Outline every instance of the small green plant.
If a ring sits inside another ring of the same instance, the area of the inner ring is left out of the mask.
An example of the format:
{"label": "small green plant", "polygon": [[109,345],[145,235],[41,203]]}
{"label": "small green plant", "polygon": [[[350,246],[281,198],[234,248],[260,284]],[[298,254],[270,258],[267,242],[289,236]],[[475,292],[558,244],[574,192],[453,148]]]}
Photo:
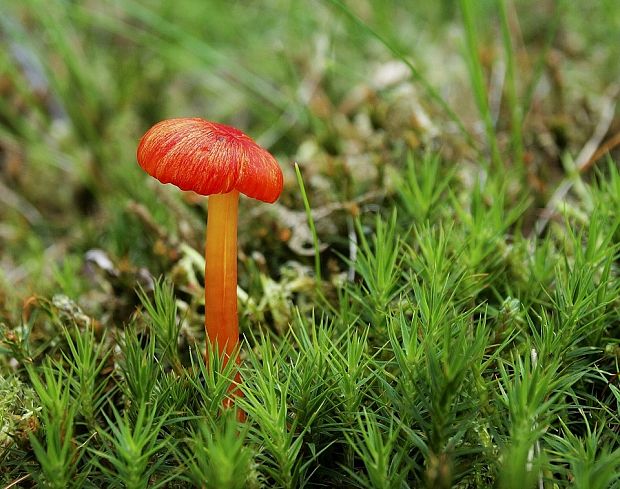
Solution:
{"label": "small green plant", "polygon": [[64,354],[65,361],[72,374],[69,378],[72,397],[76,403],[77,412],[83,417],[90,429],[94,429],[98,425],[97,416],[101,409],[101,403],[106,399],[105,392],[108,386],[106,378],[101,378],[101,370],[107,361],[108,353],[104,352],[106,345],[105,337],[98,343],[91,328],[81,332],[75,327],[72,331],[65,329],[64,334],[68,348],[68,352]]}
{"label": "small green plant", "polygon": [[372,415],[364,411],[357,414],[358,420],[358,425],[353,437],[345,435],[359,458],[363,461],[365,469],[364,473],[358,473],[350,471],[352,479],[362,487],[388,489],[404,487],[409,468],[404,450],[400,449],[397,444],[398,443],[399,433],[392,420],[387,426]]}
{"label": "small green plant", "polygon": [[153,298],[151,299],[143,288],[138,288],[138,295],[143,306],[150,318],[151,329],[156,339],[155,343],[157,355],[161,361],[165,361],[169,363],[176,372],[180,374],[182,370],[182,364],[178,345],[181,323],[178,317],[178,312],[172,285],[166,281],[157,281],[153,291]]}
{"label": "small green plant", "polygon": [[30,440],[35,455],[39,463],[40,469],[34,473],[35,480],[44,487],[61,488],[71,487],[74,483],[74,478],[83,479],[88,475],[86,471],[78,473],[78,463],[84,452],[84,447],[77,447],[73,440],[75,425],[76,405],[72,402],[71,393],[71,388],[67,380],[70,375],[63,367],[54,366],[49,362],[42,369],[43,377],[39,378],[38,373],[30,369],[30,379],[43,407],[40,413],[44,434],[42,438],[31,433]]}
{"label": "small green plant", "polygon": [[[160,432],[167,419],[167,414],[162,414],[152,403],[141,403],[136,410],[135,418],[131,419],[126,413],[122,415],[112,407],[113,419],[108,418],[109,432],[105,430],[99,431],[107,449],[97,449],[92,451],[96,458],[94,463],[110,481],[114,481],[110,487],[125,487],[129,489],[141,489],[149,487],[164,487],[170,475],[168,472],[163,478],[155,479],[155,475],[165,463],[170,451],[174,446],[173,442],[159,438]],[[104,461],[109,463],[104,465]]]}
{"label": "small green plant", "polygon": [[234,416],[229,414],[221,420],[211,421],[207,418],[199,421],[185,443],[185,448],[179,452],[179,458],[187,464],[189,471],[189,477],[196,487],[231,489],[240,489],[252,486],[252,453],[247,446],[247,428],[239,432],[239,427]]}

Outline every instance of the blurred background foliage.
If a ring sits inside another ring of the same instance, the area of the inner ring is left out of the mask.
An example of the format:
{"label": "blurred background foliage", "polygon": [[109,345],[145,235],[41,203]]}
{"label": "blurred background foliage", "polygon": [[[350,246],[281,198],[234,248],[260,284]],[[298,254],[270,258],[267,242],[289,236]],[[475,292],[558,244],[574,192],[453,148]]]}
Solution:
{"label": "blurred background foliage", "polygon": [[[23,301],[64,293],[106,324],[127,321],[137,303],[135,284],[149,285],[153,278],[165,273],[184,292],[190,309],[200,315],[201,260],[206,200],[147,178],[134,161],[137,140],[150,125],[166,117],[198,116],[239,126],[278,156],[285,174],[285,190],[278,204],[269,207],[243,198],[240,220],[240,287],[261,304],[246,303],[249,321],[275,321],[276,330],[286,330],[292,297],[308,289],[313,247],[292,165],[299,162],[315,214],[328,281],[351,273],[341,256],[350,256],[354,216],[370,214],[399,202],[421,223],[432,216],[416,202],[441,198],[440,182],[454,182],[464,193],[457,192],[456,199],[465,204],[473,183],[488,171],[508,179],[496,181],[508,207],[527,200],[520,217],[527,234],[559,183],[571,173],[567,157],[576,159],[587,141],[620,132],[614,101],[619,89],[620,13],[611,0],[575,6],[568,1],[468,2],[443,1],[420,5],[404,1],[365,0],[360,2],[275,0],[263,2],[233,1],[137,1],[2,0],[0,74],[0,310],[10,325],[21,321]],[[410,182],[420,171],[406,166],[407,155],[432,151],[447,162],[422,189],[408,189],[408,198],[398,199],[396,190],[403,177]],[[503,155],[498,167],[495,148]]]}
{"label": "blurred background foliage", "polygon": [[[155,276],[168,270],[177,257],[175,247],[179,240],[200,251],[205,203],[150,181],[135,164],[135,142],[151,124],[166,117],[199,116],[242,127],[279,157],[286,175],[286,189],[279,205],[288,210],[301,210],[291,162],[298,161],[310,184],[313,206],[351,202],[360,197],[376,202],[392,193],[391,169],[401,170],[406,150],[440,150],[455,162],[481,155],[465,144],[454,123],[424,88],[427,83],[476,137],[478,117],[467,76],[466,49],[457,2],[447,0],[425,4],[400,1],[365,0],[360,2],[275,0],[262,2],[236,1],[136,1],[2,0],[0,66],[0,251],[0,305],[14,319],[20,301],[34,293],[48,295],[65,275],[76,277],[63,285],[75,296],[90,286],[83,273],[88,250],[103,250],[112,263],[134,272],[141,267]],[[620,15],[613,0],[590,2],[575,7],[570,1],[522,1],[508,3],[507,14],[518,68],[517,89],[523,102],[529,183],[544,193],[563,170],[560,161],[565,151],[575,154],[591,134],[602,97],[617,89]],[[277,258],[271,264],[299,258],[297,250],[309,244],[293,230],[304,223],[297,215],[243,203],[241,240],[246,254],[264,249]],[[475,2],[473,24],[479,38],[478,54],[489,84],[500,75],[507,58],[496,41],[501,27],[495,1]],[[322,219],[326,242],[346,248],[346,239],[337,241],[342,219]],[[496,100],[495,115],[500,134],[506,125],[504,106]],[[417,73],[402,62],[406,55]],[[265,212],[278,216],[257,221]]]}

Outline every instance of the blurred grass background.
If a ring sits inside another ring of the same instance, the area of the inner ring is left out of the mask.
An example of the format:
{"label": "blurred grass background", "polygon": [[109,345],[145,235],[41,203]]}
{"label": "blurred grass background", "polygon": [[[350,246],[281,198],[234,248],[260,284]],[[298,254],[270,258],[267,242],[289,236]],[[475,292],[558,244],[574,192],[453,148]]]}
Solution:
{"label": "blurred grass background", "polygon": [[[617,371],[617,275],[618,156],[620,69],[620,10],[616,1],[500,0],[419,2],[372,0],[266,0],[261,2],[212,0],[0,0],[0,323],[4,337],[0,369],[27,378],[24,366],[65,355],[71,340],[59,334],[58,324],[92,325],[97,339],[105,329],[121,336],[126,324],[146,324],[137,287],[152,291],[159,275],[174,284],[182,346],[202,340],[202,277],[206,200],[154,181],[135,164],[136,142],[153,123],[168,117],[195,116],[237,126],[275,154],[285,173],[284,195],[272,207],[242,198],[239,220],[241,326],[253,349],[247,362],[259,373],[249,383],[248,404],[261,407],[260,384],[273,374],[257,360],[262,354],[286,371],[287,357],[307,366],[292,377],[303,387],[313,379],[313,348],[338,348],[364,360],[347,388],[360,398],[341,416],[307,414],[300,400],[284,422],[299,419],[303,462],[315,463],[318,448],[328,452],[320,481],[330,480],[329,454],[348,468],[348,484],[379,487],[363,447],[388,433],[384,453],[419,442],[410,425],[427,432],[428,452],[412,457],[409,480],[449,488],[453,474],[465,486],[501,480],[502,487],[519,487],[509,468],[496,476],[497,458],[528,458],[528,442],[502,445],[498,440],[517,440],[520,430],[507,422],[538,416],[557,387],[569,392],[579,371],[592,375],[572,396],[575,406],[558,403],[567,413],[550,431],[539,465],[561,467],[592,455],[590,468],[618,456],[617,423],[616,403],[606,380]],[[395,419],[408,409],[407,392],[419,392],[422,409],[460,422],[466,418],[436,393],[451,393],[463,383],[468,414],[481,416],[465,424],[471,446],[458,446],[461,465],[443,464],[453,446],[454,425],[410,417],[402,426]],[[425,320],[454,331],[456,346],[436,333],[436,358],[405,350],[405,321],[419,313]],[[314,245],[293,163],[299,162],[319,240],[321,281],[317,288]],[[603,452],[576,453],[580,438],[560,437],[565,422],[590,441],[606,438]],[[561,350],[561,360],[538,376],[527,357],[534,346],[542,354]],[[8,383],[4,387],[15,411],[33,411],[40,401]],[[599,425],[611,429],[609,437],[575,420],[581,411],[611,416]],[[284,337],[293,323],[312,332],[272,346],[256,330]],[[138,358],[144,344],[129,335],[108,348]],[[244,451],[226,426],[215,443],[205,430],[203,442]],[[488,311],[491,354],[477,335],[466,337],[473,323],[485,324]],[[123,426],[122,416],[101,404],[122,397],[116,390],[97,398],[111,423]],[[426,383],[406,377],[408,355],[415,357]],[[270,433],[262,423],[245,444],[260,448]],[[561,330],[578,311],[586,321],[561,340]],[[114,363],[98,377],[133,378]],[[157,425],[138,404],[131,420]],[[255,448],[254,458],[269,468],[271,451]],[[436,374],[452,358],[456,377]],[[23,467],[7,470],[6,482],[22,477]],[[282,474],[261,469],[267,485]],[[604,323],[588,337],[596,312]],[[25,354],[12,343],[18,337],[29,345]],[[513,340],[517,358],[501,350]],[[537,391],[519,377],[541,380]],[[519,404],[521,385],[531,397]],[[87,431],[75,436],[86,444]],[[480,364],[466,363],[479,354]]]}
{"label": "blurred grass background", "polygon": [[[326,2],[284,1],[253,2],[183,1],[2,1],[0,135],[2,200],[0,244],[3,253],[0,280],[4,310],[13,315],[18,302],[32,293],[48,294],[55,287],[54,270],[82,267],[85,251],[97,247],[131,266],[144,266],[155,276],[171,265],[151,257],[156,239],[128,204],[143,205],[154,223],[176,236],[183,229],[193,246],[199,249],[204,204],[194,201],[190,213],[177,205],[182,197],[149,181],[135,165],[135,142],[152,123],[170,116],[200,116],[241,127],[280,157],[288,181],[281,205],[298,210],[300,203],[290,163],[297,160],[312,184],[317,179],[315,204],[348,201],[368,190],[390,191],[383,174],[393,166],[400,172],[405,150],[441,149],[458,164],[461,158],[485,156],[467,145],[455,127],[455,121],[424,88],[428,85],[465,125],[468,134],[479,140],[477,121],[491,116],[500,140],[508,130],[507,115],[517,109],[526,123],[522,126],[529,176],[547,189],[562,171],[559,161],[566,150],[574,155],[591,135],[600,106],[618,81],[619,14],[614,1],[588,2],[577,7],[561,1],[507,3],[504,10],[514,50],[507,58],[500,42],[500,13],[494,1],[472,3],[469,28],[463,29],[458,3],[447,0],[426,6],[396,1]],[[481,119],[475,104],[484,100],[483,87],[471,88],[466,69],[474,54],[484,82],[501,91],[506,61],[513,61],[512,89],[520,107],[508,111],[497,93]],[[475,33],[477,45],[468,45],[467,32]],[[414,74],[401,60],[406,59],[416,70]],[[273,224],[285,233],[286,223]]]}

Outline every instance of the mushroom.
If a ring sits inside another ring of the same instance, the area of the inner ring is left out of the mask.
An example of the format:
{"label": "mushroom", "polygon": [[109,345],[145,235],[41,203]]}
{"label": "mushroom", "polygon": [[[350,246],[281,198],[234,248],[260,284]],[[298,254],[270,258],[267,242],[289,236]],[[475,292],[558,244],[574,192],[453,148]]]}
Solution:
{"label": "mushroom", "polygon": [[[283,187],[283,174],[275,158],[248,136],[236,128],[198,118],[177,118],[162,121],[154,125],[143,135],[137,150],[137,162],[146,172],[163,183],[171,183],[182,189],[209,196],[205,254],[205,327],[208,340],[226,362],[237,348],[239,339],[237,308],[237,220],[239,193],[272,204],[279,196]],[[240,380],[237,375],[235,385]]]}

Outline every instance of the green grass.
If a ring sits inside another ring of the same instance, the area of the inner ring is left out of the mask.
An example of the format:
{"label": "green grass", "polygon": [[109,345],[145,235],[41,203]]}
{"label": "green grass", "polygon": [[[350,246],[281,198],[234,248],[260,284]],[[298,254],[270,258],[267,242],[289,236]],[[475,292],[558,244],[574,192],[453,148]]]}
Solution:
{"label": "green grass", "polygon": [[[530,0],[447,1],[421,6],[378,0],[364,2],[271,0],[265,2],[171,1],[68,2],[64,0],[3,1],[0,22],[0,487],[284,487],[396,487],[604,488],[620,486],[619,292],[620,184],[617,150],[581,170],[572,163],[595,131],[604,109],[616,103],[619,13],[612,0],[581,7],[560,0],[553,10]],[[282,163],[286,184],[280,201],[271,207],[242,199],[239,226],[239,311],[243,339],[238,367],[205,346],[203,270],[205,202],[148,179],[135,163],[136,142],[149,125],[163,117],[200,116],[239,126],[270,148]],[[247,415],[245,422],[221,407],[238,368],[243,381],[237,407]],[[549,199],[565,181],[572,185],[563,199],[549,207]],[[617,108],[598,147],[618,132]]]}

